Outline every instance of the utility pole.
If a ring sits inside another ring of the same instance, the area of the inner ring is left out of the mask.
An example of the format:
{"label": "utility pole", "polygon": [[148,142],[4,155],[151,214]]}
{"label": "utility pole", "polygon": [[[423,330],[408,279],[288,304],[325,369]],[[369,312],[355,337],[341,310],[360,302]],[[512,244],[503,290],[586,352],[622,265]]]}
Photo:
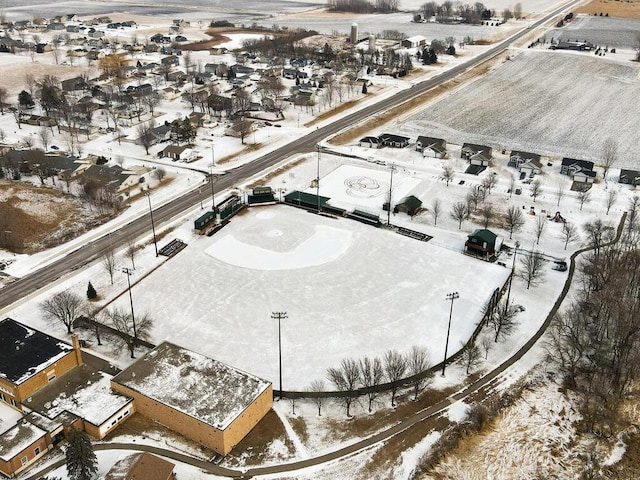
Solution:
{"label": "utility pole", "polygon": [[443,363],[442,376],[445,376],[445,371],[447,356],[449,339],[450,335],[450,330],[452,317],[453,305],[455,299],[459,298],[458,292],[453,292],[446,295],[446,299],[451,301],[450,313],[449,317],[447,333],[446,340],[444,358]]}
{"label": "utility pole", "polygon": [[149,205],[149,209],[151,221],[155,251],[156,257],[158,257],[158,250],[156,237],[155,228],[152,209],[151,205],[150,194],[149,192],[146,192],[145,195],[148,199]]}
{"label": "utility pole", "polygon": [[272,312],[271,319],[278,319],[278,344],[279,366],[279,399],[282,400],[282,360],[281,337],[281,320],[287,318],[287,312]]}
{"label": "utility pole", "polygon": [[130,277],[133,273],[133,270],[126,267],[122,267],[122,272],[126,274],[128,283],[128,289],[130,300],[131,312],[133,328],[134,338],[134,344],[137,340],[137,332],[135,319],[134,312],[132,296],[131,290]]}

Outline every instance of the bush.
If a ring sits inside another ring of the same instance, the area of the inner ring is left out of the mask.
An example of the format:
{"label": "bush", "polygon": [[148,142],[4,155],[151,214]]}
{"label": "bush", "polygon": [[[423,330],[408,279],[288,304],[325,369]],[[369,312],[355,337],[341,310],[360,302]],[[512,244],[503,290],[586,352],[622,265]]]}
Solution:
{"label": "bush", "polygon": [[91,300],[93,300],[97,298],[97,293],[91,282],[88,283],[87,292],[87,298]]}

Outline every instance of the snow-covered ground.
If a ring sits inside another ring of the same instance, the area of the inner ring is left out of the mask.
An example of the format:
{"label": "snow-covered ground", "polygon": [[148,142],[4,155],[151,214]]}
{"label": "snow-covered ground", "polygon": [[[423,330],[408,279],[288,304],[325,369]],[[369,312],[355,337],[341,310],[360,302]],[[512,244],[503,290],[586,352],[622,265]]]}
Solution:
{"label": "snow-covered ground", "polygon": [[451,95],[441,99],[398,126],[397,132],[414,138],[418,135],[438,137],[460,145],[464,142],[489,145],[498,150],[522,150],[558,157],[582,158],[599,162],[605,141],[613,137],[618,143],[618,165],[624,168],[639,168],[640,162],[636,154],[636,142],[639,113],[636,104],[640,89],[637,79],[640,72],[640,66],[626,60],[617,60],[615,54],[602,58],[585,53],[580,54],[545,50],[516,51],[509,61]]}

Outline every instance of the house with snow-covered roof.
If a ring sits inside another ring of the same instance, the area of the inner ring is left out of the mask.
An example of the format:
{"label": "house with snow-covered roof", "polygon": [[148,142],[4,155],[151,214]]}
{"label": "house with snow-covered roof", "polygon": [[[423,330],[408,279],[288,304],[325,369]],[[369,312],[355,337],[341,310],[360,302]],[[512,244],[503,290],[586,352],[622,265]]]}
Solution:
{"label": "house with snow-covered roof", "polygon": [[66,372],[82,363],[80,347],[76,337],[74,337],[74,346],[18,322],[10,318],[6,318],[0,322],[0,400],[21,411],[24,400]]}
{"label": "house with snow-covered roof", "polygon": [[112,379],[111,386],[116,391],[133,398],[136,411],[225,456],[247,435],[272,407],[272,383],[218,361],[168,342],[164,342]]}

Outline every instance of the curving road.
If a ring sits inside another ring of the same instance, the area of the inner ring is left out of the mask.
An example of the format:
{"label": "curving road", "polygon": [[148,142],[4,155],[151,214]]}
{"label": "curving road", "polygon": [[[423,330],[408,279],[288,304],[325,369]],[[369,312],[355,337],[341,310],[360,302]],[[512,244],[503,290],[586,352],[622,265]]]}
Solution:
{"label": "curving road", "polygon": [[[326,138],[365,119],[384,112],[454,78],[464,72],[498,55],[519,39],[528,34],[532,28],[537,28],[555,17],[581,0],[572,0],[536,21],[527,28],[513,35],[470,61],[457,66],[430,79],[419,83],[410,88],[362,109],[315,130],[295,141],[257,158],[253,161],[215,178],[216,191],[221,191],[236,185],[292,155],[314,151],[317,144]],[[125,243],[126,239],[137,238],[148,232],[151,226],[147,216],[142,216],[121,227],[116,238],[104,236],[75,250],[64,257],[0,289],[0,309],[6,307],[46,286],[64,275],[92,262],[114,247]],[[154,218],[158,226],[198,204],[205,195],[206,189],[201,194],[196,189],[154,210]]]}

